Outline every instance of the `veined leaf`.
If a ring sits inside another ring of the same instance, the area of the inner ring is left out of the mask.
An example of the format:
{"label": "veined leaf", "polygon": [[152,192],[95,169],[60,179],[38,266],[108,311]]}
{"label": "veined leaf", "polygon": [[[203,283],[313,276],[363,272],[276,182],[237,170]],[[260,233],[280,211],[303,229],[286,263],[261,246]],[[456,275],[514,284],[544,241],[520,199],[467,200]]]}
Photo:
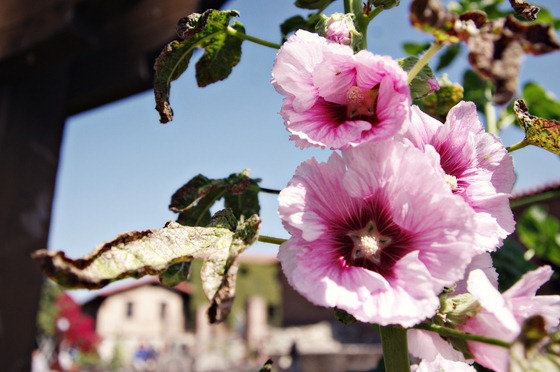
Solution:
{"label": "veined leaf", "polygon": [[[411,95],[413,100],[421,98],[434,91],[440,88],[436,78],[434,76],[432,69],[427,65],[425,65],[412,81],[410,85]],[[415,66],[419,59],[419,58],[414,56],[410,56],[405,58],[397,60],[399,64],[404,70],[408,72]]]}
{"label": "veined leaf", "polygon": [[[154,89],[156,104],[156,109],[160,114],[160,123],[166,123],[172,120],[173,114],[169,101],[170,89],[171,82],[177,79],[187,68],[193,52],[196,48],[205,48],[205,53],[197,65],[197,81],[200,86],[205,86],[209,84],[226,78],[230,74],[232,69],[239,61],[241,53],[241,40],[228,35],[227,31],[231,17],[240,16],[238,12],[229,10],[223,11],[210,9],[201,14],[195,13],[180,20],[177,26],[177,33],[184,41],[173,41],[166,46],[156,60],[154,67],[155,71]],[[237,32],[244,32],[243,26],[237,21],[233,27]]]}
{"label": "veined leaf", "polygon": [[195,259],[202,259],[204,267],[201,277],[205,294],[212,303],[212,307],[217,308],[219,316],[210,317],[212,322],[222,321],[230,310],[227,304],[231,305],[235,291],[236,257],[257,240],[260,220],[256,214],[238,223],[230,210],[225,210],[215,215],[209,227],[190,227],[171,222],[161,229],[121,234],[115,239],[99,246],[91,253],[80,259],[70,259],[61,251],[40,250],[33,253],[33,258],[39,262],[47,275],[54,281],[67,288],[84,288],[93,289],[100,288],[114,281],[128,277],[139,278],[145,275],[159,275],[165,272],[170,266]]}
{"label": "veined leaf", "polygon": [[[231,209],[236,218],[241,219],[242,217],[247,218],[254,214],[259,214],[260,208],[258,200],[258,192],[253,189],[257,189],[259,180],[250,178],[248,169],[236,174],[232,174],[228,177],[223,179],[210,179],[202,175],[196,176],[174,193],[172,197],[169,209],[179,214],[178,222],[184,225],[194,226],[207,225],[210,215],[208,211],[211,206],[223,197],[225,200],[226,207]],[[251,185],[256,187],[252,189],[248,189]]]}

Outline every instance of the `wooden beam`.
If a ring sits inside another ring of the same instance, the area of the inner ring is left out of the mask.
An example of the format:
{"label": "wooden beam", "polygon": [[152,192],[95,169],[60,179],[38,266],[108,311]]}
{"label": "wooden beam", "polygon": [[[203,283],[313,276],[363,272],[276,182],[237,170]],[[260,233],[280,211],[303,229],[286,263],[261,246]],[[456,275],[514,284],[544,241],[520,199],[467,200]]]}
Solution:
{"label": "wooden beam", "polygon": [[60,66],[35,74],[21,77],[18,83],[0,84],[0,172],[1,176],[0,201],[0,297],[0,371],[30,371],[30,357],[36,333],[36,314],[43,276],[37,265],[30,257],[32,251],[46,246],[48,235],[51,209],[63,127],[65,120],[65,106],[67,79],[67,66]]}

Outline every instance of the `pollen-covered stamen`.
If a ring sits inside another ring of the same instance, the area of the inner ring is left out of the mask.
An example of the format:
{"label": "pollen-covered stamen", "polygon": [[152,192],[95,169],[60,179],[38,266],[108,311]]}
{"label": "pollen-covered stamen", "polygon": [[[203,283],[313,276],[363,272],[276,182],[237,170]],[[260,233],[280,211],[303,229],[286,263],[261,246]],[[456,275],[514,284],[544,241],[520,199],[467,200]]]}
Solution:
{"label": "pollen-covered stamen", "polygon": [[353,86],[347,91],[347,118],[351,119],[359,116],[372,117],[376,117],[376,110],[379,87],[377,86],[369,90],[363,90],[359,87]]}
{"label": "pollen-covered stamen", "polygon": [[374,263],[378,264],[381,260],[381,254],[383,249],[391,242],[391,238],[381,235],[379,231],[372,220],[361,230],[352,232],[347,235],[352,239],[354,244],[351,256],[352,260],[369,260]]}
{"label": "pollen-covered stamen", "polygon": [[450,186],[452,190],[452,191],[456,190],[458,186],[457,178],[454,176],[447,174],[445,174],[445,180]]}

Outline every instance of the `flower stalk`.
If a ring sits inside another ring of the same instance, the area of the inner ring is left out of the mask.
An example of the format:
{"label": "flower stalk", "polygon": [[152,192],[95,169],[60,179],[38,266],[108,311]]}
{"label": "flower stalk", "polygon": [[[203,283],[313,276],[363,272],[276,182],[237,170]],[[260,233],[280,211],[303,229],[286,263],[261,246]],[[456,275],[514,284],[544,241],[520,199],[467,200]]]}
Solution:
{"label": "flower stalk", "polygon": [[258,237],[258,241],[260,242],[272,244],[280,245],[286,241],[286,239],[277,238],[264,235],[259,235]]}
{"label": "flower stalk", "polygon": [[386,326],[380,326],[380,331],[382,343],[384,363],[386,371],[397,372],[410,372],[410,366],[408,352],[407,338],[406,334],[407,330],[399,325],[390,325]]}
{"label": "flower stalk", "polygon": [[443,48],[444,43],[436,40],[430,47],[422,56],[409,72],[408,75],[408,83],[410,84],[415,77],[430,60],[439,50]]}
{"label": "flower stalk", "polygon": [[230,26],[228,26],[226,30],[227,34],[238,38],[244,40],[250,41],[260,45],[275,49],[279,49],[282,45],[275,43],[260,39],[246,34],[242,32],[240,32],[236,30]]}
{"label": "flower stalk", "polygon": [[469,341],[474,341],[497,346],[505,348],[508,348],[512,345],[508,342],[488,337],[475,334],[465,333],[461,331],[454,329],[446,327],[433,324],[428,324],[420,323],[412,328],[417,329],[424,330],[437,333],[443,336],[449,336],[458,339]]}
{"label": "flower stalk", "polygon": [[507,147],[508,152],[510,153],[514,151],[518,150],[527,146],[530,144],[526,139],[523,139],[523,140],[519,142]]}

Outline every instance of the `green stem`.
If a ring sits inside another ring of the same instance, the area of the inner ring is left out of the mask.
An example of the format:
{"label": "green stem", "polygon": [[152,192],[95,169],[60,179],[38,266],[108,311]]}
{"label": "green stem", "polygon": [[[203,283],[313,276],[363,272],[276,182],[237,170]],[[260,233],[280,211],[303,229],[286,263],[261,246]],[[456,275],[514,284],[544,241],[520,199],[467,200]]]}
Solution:
{"label": "green stem", "polygon": [[529,145],[530,143],[525,140],[527,139],[523,139],[523,140],[517,143],[507,147],[508,152],[512,152],[520,149],[525,147]]}
{"label": "green stem", "polygon": [[260,187],[256,185],[249,185],[246,189],[246,190],[256,192],[261,192],[273,194],[279,194],[280,192],[280,190],[265,188]]}
{"label": "green stem", "polygon": [[386,371],[391,372],[410,372],[410,365],[408,355],[407,337],[406,334],[407,330],[397,325],[389,325],[387,326],[379,326],[380,329],[385,367]]}
{"label": "green stem", "polygon": [[495,108],[491,101],[492,100],[490,100],[485,103],[484,108],[486,118],[487,130],[488,132],[497,136],[499,135],[499,130],[497,125],[496,112]]}
{"label": "green stem", "polygon": [[240,39],[250,41],[263,46],[269,47],[274,49],[278,49],[282,46],[280,44],[274,43],[257,38],[238,31],[233,28],[229,25],[226,30],[229,35],[236,37]]}
{"label": "green stem", "polygon": [[263,235],[259,235],[258,237],[258,241],[266,243],[280,245],[286,241],[286,239],[277,238],[275,237],[271,237]]}
{"label": "green stem", "polygon": [[505,348],[508,348],[512,345],[509,343],[504,341],[483,336],[475,334],[465,333],[461,331],[454,329],[441,326],[433,324],[426,324],[420,323],[412,328],[417,329],[424,330],[437,333],[444,336],[448,336],[463,340],[470,341],[474,341],[497,346]]}
{"label": "green stem", "polygon": [[409,72],[408,75],[408,84],[410,84],[415,77],[430,60],[444,45],[443,43],[436,40],[430,47],[422,56]]}
{"label": "green stem", "polygon": [[353,0],[344,0],[344,13],[347,14],[352,12],[353,10],[352,6]]}
{"label": "green stem", "polygon": [[555,189],[557,190],[553,190],[546,192],[528,196],[523,198],[515,199],[510,201],[510,206],[512,209],[521,207],[539,202],[556,199],[560,197],[560,189]]}

